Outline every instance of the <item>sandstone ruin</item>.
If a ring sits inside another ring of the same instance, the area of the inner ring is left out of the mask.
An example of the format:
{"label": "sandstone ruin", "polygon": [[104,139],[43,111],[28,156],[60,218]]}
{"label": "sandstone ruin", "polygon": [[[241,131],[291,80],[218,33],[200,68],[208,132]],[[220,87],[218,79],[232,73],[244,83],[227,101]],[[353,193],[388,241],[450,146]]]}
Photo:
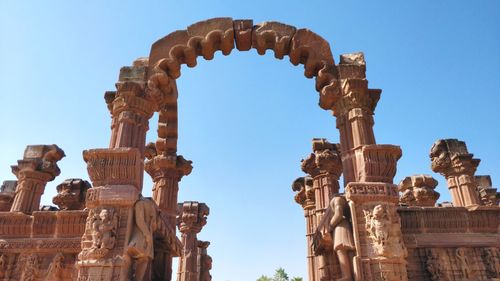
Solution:
{"label": "sandstone ruin", "polygon": [[[312,140],[312,153],[301,162],[301,168],[307,175],[296,179],[292,185],[296,202],[305,210],[308,281],[349,280],[405,281],[436,280],[500,280],[500,220],[499,195],[488,176],[475,176],[479,160],[469,153],[464,142],[454,139],[439,139],[430,150],[432,170],[446,177],[453,203],[435,205],[440,195],[434,190],[438,182],[430,175],[417,174],[406,177],[397,185],[393,183],[398,159],[403,155],[399,146],[375,143],[373,115],[382,90],[368,88],[365,59],[362,53],[340,55],[339,63],[335,64],[328,42],[312,31],[276,22],[266,22],[255,25],[252,20],[234,20],[230,18],[217,18],[196,23],[183,30],[176,31],[153,43],[149,56],[121,69],[115,91],[105,92],[105,100],[111,115],[112,136],[108,148],[85,150],[83,156],[91,183],[81,179],[68,179],[59,184],[53,201],[58,207],[40,207],[40,200],[46,185],[60,174],[57,162],[66,155],[57,145],[28,145],[23,156],[11,169],[18,181],[5,181],[0,189],[0,280],[40,281],[45,280],[68,281],[173,280],[172,257],[180,257],[177,281],[211,281],[212,259],[209,254],[209,242],[197,239],[210,212],[207,204],[199,202],[178,202],[179,182],[192,171],[192,162],[177,153],[177,79],[183,64],[193,68],[199,55],[210,61],[217,50],[228,56],[234,48],[242,52],[255,48],[260,55],[271,49],[278,60],[288,56],[293,65],[303,64],[306,78],[315,78],[320,108],[333,111],[341,137],[338,144],[319,138]],[[159,113],[158,138],[155,143],[145,144],[150,119],[155,112]],[[153,198],[144,198],[141,194],[144,171],[153,179]],[[342,174],[344,179],[343,186],[338,182]]]}

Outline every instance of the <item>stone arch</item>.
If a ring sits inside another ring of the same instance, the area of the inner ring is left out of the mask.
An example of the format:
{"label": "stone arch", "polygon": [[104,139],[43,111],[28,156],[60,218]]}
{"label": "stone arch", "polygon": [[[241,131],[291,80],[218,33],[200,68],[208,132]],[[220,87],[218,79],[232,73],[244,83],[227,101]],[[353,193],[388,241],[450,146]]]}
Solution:
{"label": "stone arch", "polygon": [[258,54],[263,55],[269,50],[273,50],[276,59],[283,59],[287,54],[293,65],[304,64],[304,75],[308,78],[316,78],[315,89],[320,94],[319,103],[320,107],[327,110],[332,108],[333,104],[338,98],[340,93],[339,78],[329,43],[320,36],[308,29],[298,29],[292,26],[277,22],[264,22],[253,26],[253,20],[234,20],[230,18],[213,18],[190,25],[184,30],[179,30],[171,33],[156,42],[152,45],[149,57],[149,65],[147,73],[147,93],[157,104],[159,113],[158,136],[156,147],[159,153],[175,156],[177,148],[177,100],[178,94],[175,80],[181,76],[181,65],[185,64],[189,67],[195,67],[199,56],[209,60],[213,59],[215,51],[219,51],[228,56],[235,47],[240,51],[247,51],[252,48],[256,49]]}

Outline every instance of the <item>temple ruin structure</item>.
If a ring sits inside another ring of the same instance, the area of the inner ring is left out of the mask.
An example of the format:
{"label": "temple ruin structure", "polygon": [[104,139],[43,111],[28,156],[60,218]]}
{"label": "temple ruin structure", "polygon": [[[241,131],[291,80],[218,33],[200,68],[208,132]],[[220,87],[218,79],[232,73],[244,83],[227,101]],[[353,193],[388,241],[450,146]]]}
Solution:
{"label": "temple ruin structure", "polygon": [[[287,56],[293,65],[302,64],[306,78],[314,78],[320,107],[333,113],[340,136],[337,144],[322,138],[313,138],[311,153],[300,163],[305,175],[294,180],[292,186],[296,202],[303,208],[306,228],[304,245],[307,249],[308,281],[352,280],[397,281],[453,281],[500,280],[500,219],[499,196],[489,177],[474,175],[479,162],[468,150],[464,142],[456,139],[440,139],[430,148],[430,163],[432,170],[445,177],[453,203],[437,204],[436,180],[432,175],[414,174],[394,183],[398,158],[402,156],[401,148],[395,145],[377,144],[373,129],[375,108],[383,91],[367,87],[365,59],[363,53],[343,54],[336,65],[328,42],[312,31],[276,22],[254,24],[252,20],[234,20],[230,18],[215,18],[193,24],[186,29],[173,32],[154,43],[148,56],[120,69],[116,90],[106,92],[104,97],[111,116],[111,139],[108,147],[82,151],[90,182],[80,179],[60,180],[53,202],[57,207],[39,205],[47,182],[55,180],[60,173],[57,163],[66,155],[57,145],[28,145],[22,158],[11,169],[17,179],[4,181],[0,189],[0,281],[67,281],[71,280],[86,281],[171,280],[186,281],[209,281],[212,264],[208,242],[197,239],[209,216],[209,204],[194,201],[178,202],[179,182],[192,171],[192,163],[177,152],[178,126],[176,79],[180,76],[181,65],[196,66],[197,58],[212,59],[217,50],[228,56],[233,50],[247,51],[253,48],[261,55],[271,49],[278,60]],[[157,142],[146,144],[146,133],[149,129],[149,121],[155,112],[159,114]],[[144,175],[150,176],[154,184],[152,199],[141,196]],[[171,260],[179,256],[179,268],[173,272]]]}

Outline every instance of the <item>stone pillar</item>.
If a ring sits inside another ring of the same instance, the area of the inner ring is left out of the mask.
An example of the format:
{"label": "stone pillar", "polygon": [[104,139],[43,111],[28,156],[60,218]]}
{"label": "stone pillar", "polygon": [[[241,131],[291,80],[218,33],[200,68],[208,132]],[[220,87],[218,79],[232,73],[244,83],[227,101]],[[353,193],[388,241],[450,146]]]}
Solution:
{"label": "stone pillar", "polygon": [[63,151],[57,145],[33,145],[27,146],[22,160],[18,160],[18,164],[11,167],[13,172],[18,179],[14,201],[11,208],[11,212],[22,212],[30,214],[34,211],[39,210],[40,201],[46,185],[48,181],[51,181],[61,173],[56,163],[65,156]]}
{"label": "stone pillar", "polygon": [[400,182],[398,186],[398,191],[402,193],[400,199],[400,204],[408,206],[430,207],[434,207],[436,203],[440,196],[440,194],[434,190],[438,184],[437,180],[435,180],[432,176],[428,175],[414,175],[407,177]]}
{"label": "stone pillar", "polygon": [[431,149],[430,155],[431,161],[431,167],[433,171],[441,174],[446,178],[448,186],[452,196],[452,201],[454,206],[471,206],[481,204],[477,191],[474,176],[476,169],[479,164],[480,160],[473,158],[473,154],[468,153],[465,142],[455,139],[442,139],[435,142]]}
{"label": "stone pillar", "polygon": [[15,190],[17,185],[17,181],[13,180],[8,180],[10,181],[4,181],[1,186],[0,189],[0,212],[7,212],[11,209],[15,194]]}
{"label": "stone pillar", "polygon": [[210,242],[206,241],[198,241],[198,254],[197,261],[198,263],[199,281],[211,281],[212,279],[210,272],[212,268],[212,259],[210,255],[208,255],[208,253],[207,249],[210,244]]}
{"label": "stone pillar", "polygon": [[[142,156],[144,155],[146,136],[149,126],[149,120],[157,109],[157,105],[152,97],[146,93],[146,72],[148,65],[148,58],[142,58],[134,61],[133,66],[122,67],[120,70],[119,80],[116,84],[117,91],[109,91],[105,93],[105,100],[112,117],[111,130],[110,148],[130,147],[137,148]],[[142,179],[141,183],[138,187],[142,192]]]}
{"label": "stone pillar", "polygon": [[[157,203],[166,222],[170,225],[176,226],[177,206],[179,183],[182,177],[190,174],[192,167],[192,162],[184,159],[182,156],[167,156],[163,154],[158,155],[155,144],[151,143],[146,146],[145,155],[147,159],[145,163],[145,171],[152,177],[153,183],[153,200]],[[162,261],[155,261],[158,267],[165,269],[155,271],[155,280],[172,280],[172,255],[166,252],[161,255]]]}
{"label": "stone pillar", "polygon": [[178,204],[178,227],[182,235],[183,253],[179,263],[178,277],[177,281],[198,281],[199,276],[197,259],[198,255],[198,244],[197,235],[206,224],[209,213],[209,207],[205,204],[191,201]]}
{"label": "stone pillar", "polygon": [[292,186],[292,190],[296,192],[295,197],[295,201],[302,207],[304,211],[304,215],[306,222],[306,244],[307,250],[308,272],[308,276],[307,280],[311,281],[315,281],[319,280],[317,277],[317,268],[316,259],[313,250],[312,242],[314,233],[317,228],[317,222],[315,212],[315,194],[313,185],[313,181],[311,177],[299,177],[293,182]]}
{"label": "stone pillar", "polygon": [[[326,210],[329,206],[330,201],[333,197],[333,195],[339,192],[339,178],[342,172],[342,164],[339,149],[339,145],[331,143],[324,139],[315,138],[312,142],[312,146],[313,152],[306,159],[301,161],[301,167],[303,171],[311,176],[313,181],[314,197],[314,228],[311,232],[311,236],[322,220]],[[333,269],[327,268],[330,263],[326,257],[316,256],[314,259],[315,276],[316,280],[331,280]],[[312,255],[312,243],[310,243],[309,249]]]}
{"label": "stone pillar", "polygon": [[407,252],[402,239],[400,218],[396,210],[399,198],[397,188],[392,182],[394,176],[396,172],[396,162],[401,156],[400,147],[387,145],[366,145],[357,154],[357,164],[360,168],[359,181],[348,183],[346,187],[346,197],[349,201],[351,211],[356,252],[354,259],[355,280],[394,281],[408,281],[406,265]]}
{"label": "stone pillar", "polygon": [[[87,191],[86,206],[89,212],[81,244],[82,250],[79,255],[76,264],[78,272],[78,280],[95,281],[93,280],[106,281],[128,280],[129,276],[121,276],[122,267],[127,266],[123,258],[128,244],[131,238],[134,225],[134,205],[139,199],[139,187],[142,183],[143,163],[143,158],[140,151],[136,148],[117,148],[113,149],[95,149],[83,151],[83,157],[87,164],[87,168],[93,187]],[[151,280],[148,276],[142,280],[147,281]]]}
{"label": "stone pillar", "polygon": [[340,56],[340,62],[337,68],[340,80],[342,92],[340,96],[333,106],[333,113],[336,118],[336,126],[340,132],[340,143],[342,154],[342,158],[344,178],[344,186],[350,182],[360,180],[357,174],[359,169],[356,165],[355,152],[360,146],[370,144],[375,144],[375,139],[373,131],[374,122],[373,117],[374,111],[381,94],[381,90],[377,89],[368,89],[368,82],[365,75],[366,69],[366,65],[363,53],[355,53],[353,54],[345,54]]}

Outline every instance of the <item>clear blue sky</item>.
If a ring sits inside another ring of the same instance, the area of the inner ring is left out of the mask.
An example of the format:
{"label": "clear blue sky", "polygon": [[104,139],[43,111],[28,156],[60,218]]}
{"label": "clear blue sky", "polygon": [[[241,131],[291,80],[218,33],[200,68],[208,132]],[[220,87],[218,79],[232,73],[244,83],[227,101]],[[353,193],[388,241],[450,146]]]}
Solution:
{"label": "clear blue sky", "polygon": [[[0,180],[14,179],[9,167],[21,158],[25,145],[57,143],[68,155],[59,163],[63,174],[48,185],[43,198],[43,204],[50,204],[57,184],[70,177],[88,178],[81,154],[83,149],[108,147],[110,120],[103,98],[104,91],[113,89],[121,66],[130,64],[135,58],[148,55],[151,43],[175,30],[182,29],[197,21],[214,17],[252,18],[256,22],[274,20],[313,30],[329,41],[336,60],[341,53],[363,51],[366,57],[370,87],[383,89],[382,97],[376,110],[375,131],[377,142],[401,145],[403,152],[395,182],[413,173],[431,173],[428,151],[437,138],[458,138],[466,142],[470,151],[482,160],[477,174],[491,174],[495,185],[500,186],[500,95],[500,1],[228,1],[6,1],[0,3],[0,127],[1,136]],[[339,139],[332,114],[319,108],[313,80],[304,79],[302,67],[291,66],[287,57],[281,61],[274,58],[272,52],[260,57],[253,50],[248,52],[235,51],[227,58],[218,52],[212,62],[199,59],[197,68],[183,67],[179,86],[180,126],[179,153],[194,161],[194,172],[181,182],[179,199],[204,201],[212,208],[209,222],[199,237],[212,242],[209,250],[214,259],[213,280],[252,281],[262,274],[271,275],[276,267],[284,267],[291,276],[306,276],[305,224],[301,208],[294,202],[290,183],[301,174],[299,161],[310,152],[312,137],[325,137],[334,142]],[[440,182],[441,201],[451,199],[441,175],[434,175]],[[150,195],[151,182],[146,176],[144,194]],[[155,124],[153,120],[148,140],[154,140]]]}

